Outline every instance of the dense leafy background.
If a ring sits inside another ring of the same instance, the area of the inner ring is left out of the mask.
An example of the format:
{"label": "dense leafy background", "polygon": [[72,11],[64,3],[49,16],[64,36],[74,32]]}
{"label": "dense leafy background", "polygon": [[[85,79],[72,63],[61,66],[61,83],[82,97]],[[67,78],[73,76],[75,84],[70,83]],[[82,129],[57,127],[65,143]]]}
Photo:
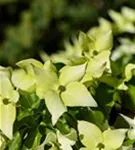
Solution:
{"label": "dense leafy background", "polygon": [[61,49],[64,49],[63,41],[68,39],[77,34],[80,30],[85,32],[89,30],[91,26],[98,24],[97,18],[101,17],[109,18],[106,12],[110,9],[119,10],[123,5],[128,6],[135,8],[134,0],[78,0],[80,1],[74,0],[70,1],[70,0],[28,0],[0,0],[0,64],[5,65],[14,65],[18,61],[23,59],[32,57],[40,59],[39,52],[43,50],[50,54]]}

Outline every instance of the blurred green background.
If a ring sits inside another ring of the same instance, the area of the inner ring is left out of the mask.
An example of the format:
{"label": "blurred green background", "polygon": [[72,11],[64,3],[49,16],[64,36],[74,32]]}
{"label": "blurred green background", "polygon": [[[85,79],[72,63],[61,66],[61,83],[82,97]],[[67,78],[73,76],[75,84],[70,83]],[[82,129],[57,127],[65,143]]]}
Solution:
{"label": "blurred green background", "polygon": [[18,61],[23,59],[32,57],[40,60],[40,54],[39,56],[40,51],[46,51],[49,55],[59,50],[64,49],[64,40],[69,39],[70,41],[72,36],[77,35],[80,30],[85,32],[89,30],[93,26],[98,24],[98,18],[103,17],[109,19],[107,12],[110,8],[119,12],[122,6],[128,6],[135,9],[135,0],[0,0],[0,65],[6,66],[10,65],[11,66],[15,64]]}

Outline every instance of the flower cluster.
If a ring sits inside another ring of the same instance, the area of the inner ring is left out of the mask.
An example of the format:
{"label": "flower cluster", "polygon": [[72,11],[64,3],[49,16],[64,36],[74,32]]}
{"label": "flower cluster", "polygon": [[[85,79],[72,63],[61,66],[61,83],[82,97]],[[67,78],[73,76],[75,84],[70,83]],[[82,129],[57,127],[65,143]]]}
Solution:
{"label": "flower cluster", "polygon": [[129,150],[133,148],[135,140],[135,59],[134,55],[130,55],[130,59],[126,59],[126,63],[123,59],[127,58],[120,54],[118,58],[117,51],[112,51],[113,47],[113,34],[124,32],[135,32],[134,21],[135,23],[135,11],[128,8],[122,8],[122,14],[112,11],[108,12],[115,22],[111,23],[104,19],[99,19],[99,26],[92,28],[86,34],[80,31],[79,38],[75,39],[74,45],[67,44],[67,50],[51,56],[44,54],[45,64],[32,58],[21,61],[17,63],[15,68],[0,67],[0,148],[4,150],[5,148],[10,149],[23,150],[27,149],[36,150],[46,149],[47,150],[98,150]]}

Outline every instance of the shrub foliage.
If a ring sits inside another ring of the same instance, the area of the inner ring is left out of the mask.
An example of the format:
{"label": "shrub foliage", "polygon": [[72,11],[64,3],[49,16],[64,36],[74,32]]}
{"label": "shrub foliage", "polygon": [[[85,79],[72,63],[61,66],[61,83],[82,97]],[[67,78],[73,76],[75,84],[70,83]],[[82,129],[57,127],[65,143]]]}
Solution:
{"label": "shrub foliage", "polygon": [[115,48],[113,45],[113,37],[118,38],[120,34],[126,33],[129,35],[134,36],[135,30],[135,10],[125,7],[123,7],[121,13],[119,13],[112,10],[108,12],[114,22],[112,23],[102,18],[99,19],[99,26],[93,27],[86,33],[80,32],[79,37],[73,38],[73,44],[67,43],[65,44],[66,50],[49,56],[44,53],[41,56],[45,63],[43,63],[32,58],[17,62],[15,68],[0,66],[0,146],[1,150],[61,150],[129,150],[134,147],[135,137],[135,43],[133,38],[124,37],[120,39],[120,43]]}

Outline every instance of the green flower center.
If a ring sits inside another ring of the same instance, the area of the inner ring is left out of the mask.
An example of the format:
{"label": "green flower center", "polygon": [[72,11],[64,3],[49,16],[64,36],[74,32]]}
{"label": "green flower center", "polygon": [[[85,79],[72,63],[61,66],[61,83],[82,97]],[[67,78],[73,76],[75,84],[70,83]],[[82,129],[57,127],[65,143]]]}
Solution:
{"label": "green flower center", "polygon": [[6,98],[4,99],[3,100],[3,104],[7,105],[11,102],[8,101],[10,100]]}
{"label": "green flower center", "polygon": [[59,92],[64,92],[66,90],[65,86],[61,85],[60,85],[58,89],[61,91]]}
{"label": "green flower center", "polygon": [[94,56],[98,55],[98,51],[94,50],[93,53]]}
{"label": "green flower center", "polygon": [[98,150],[101,150],[105,148],[104,144],[100,143],[99,143],[97,147],[100,149]]}

